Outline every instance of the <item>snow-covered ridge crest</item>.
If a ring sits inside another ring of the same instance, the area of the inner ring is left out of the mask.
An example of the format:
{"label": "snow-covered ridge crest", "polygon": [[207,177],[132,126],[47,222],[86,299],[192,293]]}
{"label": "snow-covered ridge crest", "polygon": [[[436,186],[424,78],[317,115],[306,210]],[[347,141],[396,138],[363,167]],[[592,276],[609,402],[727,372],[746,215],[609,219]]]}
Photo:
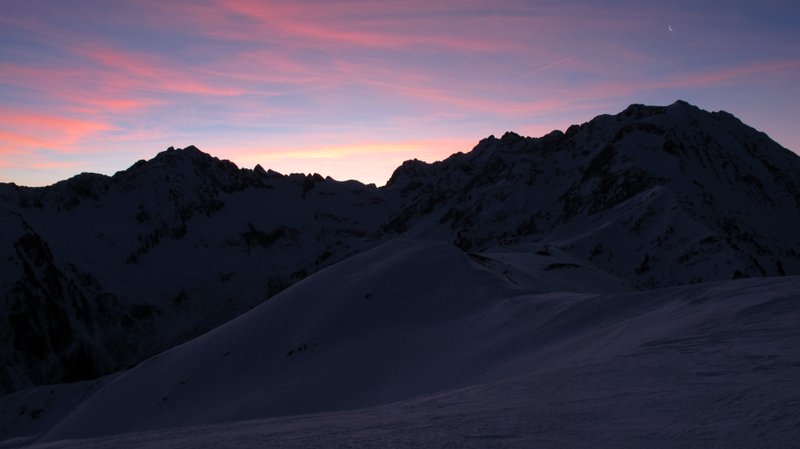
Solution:
{"label": "snow-covered ridge crest", "polygon": [[752,276],[768,276],[799,272],[800,237],[793,230],[800,221],[800,158],[726,112],[708,113],[681,100],[669,106],[632,105],[616,116],[605,115],[537,139],[506,133],[502,138],[488,137],[470,151],[430,165],[418,161],[400,166],[386,187],[404,198],[401,209],[390,218],[387,228],[398,233],[445,234],[465,250],[482,250],[492,246],[532,242],[557,246],[584,260],[647,287]]}

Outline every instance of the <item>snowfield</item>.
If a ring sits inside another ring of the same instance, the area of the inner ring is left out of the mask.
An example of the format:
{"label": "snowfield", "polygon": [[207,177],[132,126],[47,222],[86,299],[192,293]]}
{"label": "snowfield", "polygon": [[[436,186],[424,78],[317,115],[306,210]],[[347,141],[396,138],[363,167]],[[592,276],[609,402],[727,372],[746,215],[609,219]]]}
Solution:
{"label": "snowfield", "polygon": [[110,177],[85,173],[47,188],[0,186],[0,448],[195,448],[199,447],[374,448],[621,448],[798,447],[800,428],[800,158],[726,112],[706,112],[680,100],[669,106],[634,106],[536,139],[510,133],[482,140],[474,149],[431,164],[407,160],[383,188],[310,175],[282,175],[259,167],[244,170],[191,148],[170,149]]}
{"label": "snowfield", "polygon": [[108,382],[38,441],[37,447],[533,447],[704,447],[724,441],[728,447],[790,447],[798,435],[800,418],[800,345],[800,277],[729,281],[640,292],[603,294],[530,292],[448,244],[399,239],[352,258],[312,276],[259,307],[213,331],[151,359]]}

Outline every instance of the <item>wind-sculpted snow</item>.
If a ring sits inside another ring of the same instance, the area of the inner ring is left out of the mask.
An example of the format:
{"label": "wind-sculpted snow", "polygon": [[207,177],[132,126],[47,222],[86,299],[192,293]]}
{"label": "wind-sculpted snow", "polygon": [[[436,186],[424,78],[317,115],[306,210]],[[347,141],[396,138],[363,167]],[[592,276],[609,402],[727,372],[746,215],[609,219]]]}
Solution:
{"label": "wind-sculpted snow", "polygon": [[[0,183],[0,323],[0,409],[0,437],[19,445],[46,433],[41,441],[161,430],[79,444],[133,445],[174,438],[176,446],[205,444],[195,430],[162,430],[179,426],[209,425],[209,444],[240,430],[246,447],[278,433],[281,447],[320,446],[319,435],[329,435],[331,446],[561,447],[702,445],[704,438],[747,446],[767,427],[772,448],[797,437],[790,379],[796,377],[797,300],[800,259],[800,158],[726,112],[705,112],[682,101],[668,106],[636,106],[534,139],[511,133],[482,140],[474,149],[431,164],[414,160],[402,164],[384,187],[301,174],[283,175],[263,168],[243,169],[193,148],[169,149],[112,176],[83,174],[42,189]],[[300,435],[298,422],[306,422],[318,435]],[[55,384],[95,379],[84,384]]]}

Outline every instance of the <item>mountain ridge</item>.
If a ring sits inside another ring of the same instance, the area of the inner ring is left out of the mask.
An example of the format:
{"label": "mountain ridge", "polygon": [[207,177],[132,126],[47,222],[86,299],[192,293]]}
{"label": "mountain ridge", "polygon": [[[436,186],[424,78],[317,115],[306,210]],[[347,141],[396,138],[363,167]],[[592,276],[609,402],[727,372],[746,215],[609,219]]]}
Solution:
{"label": "mountain ridge", "polygon": [[[510,132],[481,140],[470,152],[455,154],[440,162],[405,161],[383,187],[302,174],[283,175],[257,166],[250,170],[201,152],[197,147],[171,148],[111,176],[83,174],[41,189],[0,183],[4,253],[1,260],[0,305],[5,312],[4,338],[12,344],[1,356],[0,389],[9,392],[36,385],[91,378],[129,366],[198,335],[246,311],[319,270],[398,237],[446,242],[480,259],[497,273],[540,288],[570,288],[566,277],[592,278],[593,288],[644,289],[745,277],[800,274],[800,239],[790,230],[800,228],[800,158],[726,112],[708,113],[681,100],[669,106],[631,105],[619,114],[602,116],[535,139]],[[60,323],[52,333],[36,323]]]}

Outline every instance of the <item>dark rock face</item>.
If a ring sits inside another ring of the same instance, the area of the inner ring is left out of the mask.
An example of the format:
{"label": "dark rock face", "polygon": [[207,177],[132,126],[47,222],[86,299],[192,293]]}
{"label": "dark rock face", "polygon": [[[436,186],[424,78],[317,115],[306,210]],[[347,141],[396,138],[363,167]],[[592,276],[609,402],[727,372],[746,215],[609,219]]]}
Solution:
{"label": "dark rock face", "polygon": [[17,238],[14,249],[22,266],[22,275],[0,299],[0,303],[6,312],[3,317],[4,340],[10,345],[2,355],[4,363],[0,364],[0,382],[4,390],[11,391],[25,380],[35,384],[69,382],[97,377],[130,364],[139,354],[135,347],[127,342],[142,332],[147,325],[135,317],[135,307],[127,308],[122,306],[113,295],[103,291],[96,279],[89,273],[80,272],[70,263],[63,270],[58,266],[50,249],[37,233],[30,231]]}

